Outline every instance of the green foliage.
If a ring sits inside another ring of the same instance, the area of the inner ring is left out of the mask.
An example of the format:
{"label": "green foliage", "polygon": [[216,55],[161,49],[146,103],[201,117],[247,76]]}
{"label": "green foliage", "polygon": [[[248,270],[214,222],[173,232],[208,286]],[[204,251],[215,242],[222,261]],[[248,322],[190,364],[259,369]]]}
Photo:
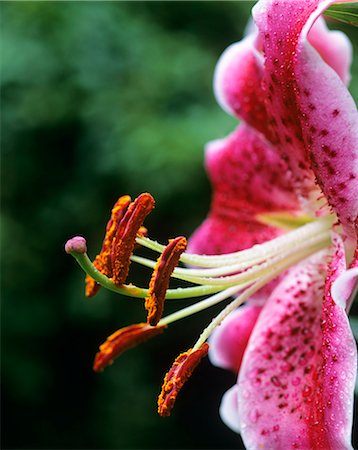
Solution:
{"label": "green foliage", "polygon": [[[225,115],[215,103],[211,87],[213,70],[218,56],[227,45],[240,37],[249,12],[250,4],[130,2],[1,2],[2,185],[2,247],[3,275],[2,308],[4,408],[4,448],[173,448],[234,443],[236,439],[220,422],[216,412],[218,401],[211,404],[218,431],[205,441],[184,423],[190,416],[163,422],[156,414],[156,398],[163,375],[175,354],[190,344],[190,329],[168,333],[165,338],[124,355],[121,362],[100,376],[92,375],[91,362],[100,342],[115,329],[144,319],[142,304],[102,292],[91,302],[83,298],[82,274],[63,250],[65,239],[78,232],[88,237],[90,255],[94,256],[99,248],[110,208],[119,195],[151,191],[156,198],[158,207],[148,222],[153,236],[161,240],[179,233],[190,234],[206,214],[210,199],[210,191],[203,167],[203,147],[208,140],[223,136],[233,128],[237,122]],[[143,269],[130,275],[141,285],[147,284],[149,272]],[[218,386],[218,398],[226,385]],[[189,431],[184,435],[181,431],[184,426]]]}
{"label": "green foliage", "polygon": [[358,26],[358,2],[350,2],[352,3],[338,4],[334,4],[329,7],[325,12],[325,16],[331,17],[344,23],[355,26]]}

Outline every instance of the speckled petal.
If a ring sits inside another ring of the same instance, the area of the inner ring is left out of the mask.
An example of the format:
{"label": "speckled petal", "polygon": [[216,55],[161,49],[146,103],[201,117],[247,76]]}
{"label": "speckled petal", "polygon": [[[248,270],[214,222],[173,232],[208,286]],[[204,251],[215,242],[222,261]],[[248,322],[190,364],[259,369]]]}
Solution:
{"label": "speckled petal", "polygon": [[[264,63],[261,52],[262,48],[262,40],[257,34],[257,28],[251,20],[248,27],[247,36],[239,42],[231,45],[224,51],[217,64],[214,77],[214,91],[217,101],[225,111],[243,120],[264,134],[270,141],[275,142],[275,137],[270,127],[273,119],[266,111],[265,102],[266,93],[262,86]],[[349,67],[351,62],[352,52],[351,44],[345,35],[339,31],[330,31],[327,27],[323,18],[319,18],[308,34],[309,43],[319,52],[321,56],[337,73],[346,84],[350,81]]]}
{"label": "speckled petal", "polygon": [[209,358],[212,364],[219,367],[232,370],[236,373],[238,373],[246,346],[251,334],[252,330],[263,307],[252,305],[244,305],[228,316],[218,328],[216,328],[209,341]]}
{"label": "speckled petal", "polygon": [[313,25],[308,34],[308,41],[316,50],[324,61],[333,69],[346,85],[348,84],[351,78],[350,73],[350,67],[352,59],[352,44],[343,32],[335,30],[329,30],[323,17],[319,17]]}
{"label": "speckled petal", "polygon": [[[296,2],[285,0],[260,1],[253,9],[254,18],[264,44],[265,66],[263,85],[267,92],[266,103],[267,112],[275,119],[272,125],[281,155],[285,158],[293,174],[293,182],[304,197],[316,196],[315,182],[317,181],[329,203],[340,219],[348,235],[354,238],[354,229],[353,225],[358,213],[358,114],[353,100],[338,74],[324,61],[316,50],[307,42],[307,35],[313,23],[332,1],[326,0],[307,0]],[[337,65],[336,59],[331,59],[331,64]],[[327,52],[323,49],[324,57],[328,60]]]}
{"label": "speckled petal", "polygon": [[269,118],[266,111],[264,99],[265,93],[261,86],[263,74],[263,64],[262,57],[255,49],[255,28],[253,28],[253,32],[240,42],[233,44],[226,49],[220,58],[217,64],[214,76],[214,91],[217,101],[224,110],[233,115],[244,120],[249,124],[266,135],[269,140],[273,138],[269,126]]}
{"label": "speckled petal", "polygon": [[206,167],[213,187],[213,198],[209,216],[191,238],[189,242],[189,251],[204,254],[221,254],[248,248],[255,244],[264,242],[275,237],[280,233],[278,229],[258,222],[255,217],[257,213],[280,211],[295,211],[299,209],[295,195],[292,191],[289,181],[286,177],[287,170],[284,163],[266,139],[246,124],[242,124],[230,135],[224,139],[211,142],[206,148]]}
{"label": "speckled petal", "polygon": [[270,450],[289,448],[332,450],[351,448],[350,440],[356,360],[356,348],[345,311],[332,300],[330,293],[331,284],[345,268],[343,245],[336,239],[335,253],[327,271],[328,252],[322,252],[292,269],[289,274],[272,293],[259,318],[250,339],[242,364],[238,380],[239,392],[238,404],[242,437],[247,449],[270,448]]}

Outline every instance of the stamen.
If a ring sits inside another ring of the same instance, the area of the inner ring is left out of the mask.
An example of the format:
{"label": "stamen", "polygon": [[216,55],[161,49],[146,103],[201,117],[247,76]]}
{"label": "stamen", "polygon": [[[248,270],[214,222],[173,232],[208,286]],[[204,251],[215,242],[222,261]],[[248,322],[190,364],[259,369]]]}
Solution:
{"label": "stamen", "polygon": [[[145,307],[148,312],[147,323],[141,323],[125,327],[112,334],[100,347],[100,351],[96,354],[93,368],[97,372],[102,370],[123,352],[163,332],[168,324],[210,307],[233,296],[237,296],[211,322],[200,335],[193,348],[179,355],[165,377],[161,393],[158,400],[158,411],[161,416],[169,416],[179,392],[200,361],[208,352],[207,339],[216,327],[233,311],[265,285],[291,266],[331,244],[330,228],[335,218],[325,217],[306,224],[274,239],[246,250],[223,255],[194,255],[185,253],[187,242],[184,237],[178,237],[165,246],[146,238],[147,231],[141,224],[154,207],[154,199],[149,193],[143,193],[132,204],[129,196],[121,197],[112,210],[111,218],[106,227],[106,233],[101,251],[92,263],[86,253],[86,240],[81,237],[72,238],[66,244],[65,248],[77,261],[86,274],[86,296],[93,296],[102,286],[112,291],[132,297],[146,298]],[[124,285],[131,261],[154,268],[148,290],[131,284]],[[213,295],[162,318],[165,299],[175,298],[182,299],[209,295]],[[132,255],[135,245],[142,245],[162,254],[157,261]],[[172,289],[168,289],[171,276],[200,285],[198,286]],[[280,215],[267,218],[295,227],[295,220]],[[198,267],[195,268],[176,267],[179,261]]]}
{"label": "stamen", "polygon": [[[326,232],[309,239],[302,243],[293,243],[291,247],[271,258],[259,264],[254,264],[246,263],[247,270],[242,271],[242,264],[228,266],[212,269],[194,269],[176,268],[172,274],[173,277],[183,280],[198,284],[209,285],[221,285],[223,286],[238,285],[252,281],[270,271],[271,266],[277,262],[283,260],[296,251],[308,248],[314,244],[327,241],[330,236],[330,232]],[[153,267],[154,262],[145,258],[133,256],[131,260],[146,266]],[[225,276],[217,276],[235,273],[240,272],[233,275]]]}
{"label": "stamen", "polygon": [[148,312],[147,322],[153,326],[157,325],[162,316],[164,306],[164,302],[167,290],[168,289],[171,275],[178,263],[181,255],[185,250],[187,246],[187,241],[185,237],[177,237],[169,242],[169,243],[159,258],[155,266],[150,283],[148,296],[145,302],[145,307]]}
{"label": "stamen", "polygon": [[[148,229],[146,227],[142,226],[141,226],[138,231],[137,233],[137,237],[147,237],[148,233]],[[136,243],[136,247],[140,247],[140,245]]]}
{"label": "stamen", "polygon": [[122,285],[125,281],[129,272],[130,258],[136,243],[136,237],[138,232],[142,225],[144,220],[154,207],[154,198],[148,193],[143,193],[130,204],[125,215],[118,226],[112,247],[112,255],[111,253],[113,272],[112,277],[113,281],[116,286]]}
{"label": "stamen", "polygon": [[220,312],[204,330],[201,334],[193,349],[196,350],[200,348],[217,326],[219,326],[225,318],[253,295],[260,289],[271,281],[288,268],[325,247],[327,246],[329,241],[326,241],[324,247],[322,243],[313,245],[307,249],[297,252],[271,267],[271,272],[260,278]]}
{"label": "stamen", "polygon": [[130,207],[131,200],[130,196],[127,195],[122,197],[117,201],[112,210],[111,218],[107,225],[106,234],[101,252],[101,256],[104,273],[107,277],[111,277],[113,269],[112,266],[112,258],[111,260],[112,247],[118,228],[122,220],[127,212],[129,205]]}
{"label": "stamen", "polygon": [[179,355],[175,360],[169,371],[166,375],[164,381],[161,392],[158,399],[158,412],[162,417],[169,416],[176,400],[178,393],[189,378],[203,357],[207,355],[209,346],[206,342],[198,349],[194,351],[191,349]]}
{"label": "stamen", "polygon": [[[181,257],[180,261],[187,264],[203,267],[221,267],[224,265],[229,265],[248,262],[255,263],[263,261],[288,249],[295,243],[298,245],[313,237],[318,236],[322,233],[329,230],[336,219],[334,215],[325,216],[313,222],[307,224],[301,227],[262,244],[258,244],[248,249],[228,254],[216,255],[200,255],[184,253]],[[164,246],[147,238],[137,238],[137,242],[144,246],[160,253],[164,250]]]}
{"label": "stamen", "polygon": [[187,307],[177,311],[161,319],[158,325],[167,325],[171,323],[189,316],[202,311],[225,300],[230,297],[236,294],[243,289],[247,287],[247,284],[239,287],[237,286],[228,288],[199,302],[193,304]]}
{"label": "stamen", "polygon": [[[126,195],[119,198],[112,209],[111,213],[111,217],[107,224],[105,236],[100,253],[96,257],[93,263],[97,270],[108,277],[112,277],[112,269],[111,254],[113,241],[118,227],[126,212],[131,201],[130,196]],[[87,275],[85,280],[86,286],[85,295],[88,297],[92,297],[98,292],[101,287],[93,278]]]}
{"label": "stamen", "polygon": [[166,327],[165,325],[154,327],[152,327],[145,323],[139,323],[122,328],[117,331],[108,337],[105,343],[100,346],[100,351],[96,354],[94,362],[93,369],[96,372],[102,371],[106,366],[112,364],[114,359],[120,355],[125,351],[163,332]]}

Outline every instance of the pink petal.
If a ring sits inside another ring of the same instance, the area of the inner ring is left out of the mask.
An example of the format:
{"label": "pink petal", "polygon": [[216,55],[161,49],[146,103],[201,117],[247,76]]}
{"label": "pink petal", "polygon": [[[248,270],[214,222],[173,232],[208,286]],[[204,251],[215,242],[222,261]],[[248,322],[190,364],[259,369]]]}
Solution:
{"label": "pink petal", "polygon": [[[307,113],[303,124],[303,136],[307,146],[312,164],[312,168],[319,184],[329,203],[333,207],[349,236],[354,237],[354,223],[358,214],[358,116],[354,101],[338,77],[322,62],[314,51],[306,45],[302,50],[302,56],[296,66],[297,77],[304,80],[299,86],[312,88],[310,96],[299,96],[298,100],[301,111]],[[317,108],[312,114],[308,113],[313,107]],[[312,126],[317,131],[312,134]],[[310,67],[316,67],[313,72]],[[321,113],[316,113],[318,109]]]}
{"label": "pink petal", "polygon": [[332,288],[332,297],[338,306],[342,308],[346,309],[348,304],[351,297],[354,293],[357,286],[358,280],[358,267],[355,267],[346,271],[333,283]]}
{"label": "pink petal", "polygon": [[327,439],[332,449],[339,448],[351,448],[350,437],[352,428],[354,391],[357,368],[357,350],[356,345],[345,310],[335,304],[331,294],[332,285],[345,269],[345,257],[343,243],[337,235],[334,241],[336,250],[328,269],[328,274],[325,284],[325,296],[323,304],[321,320],[322,338],[322,348],[323,364],[317,384],[322,383],[322,391],[319,400],[323,400],[327,409],[322,411],[321,417],[325,420],[325,424],[330,432]]}
{"label": "pink petal", "polygon": [[232,370],[236,373],[238,373],[245,350],[253,328],[263,307],[246,305],[241,307],[227,317],[219,327],[213,333],[209,341],[209,358],[212,364],[219,367]]}
{"label": "pink petal", "polygon": [[234,217],[241,214],[233,208],[231,212],[229,203],[227,206],[227,215],[222,217],[219,214],[216,209],[212,207],[208,217],[198,229],[194,232],[189,241],[188,251],[192,253],[213,255],[229,253],[243,249],[249,248],[256,244],[272,239],[279,234],[279,230],[257,222],[254,217],[241,221]]}
{"label": "pink petal", "polygon": [[240,433],[240,428],[239,426],[240,422],[238,414],[238,389],[237,385],[235,385],[227,391],[224,395],[221,402],[220,409],[219,413],[222,420],[231,430],[237,433]]}
{"label": "pink petal", "polygon": [[214,77],[214,92],[217,100],[224,110],[242,119],[271,139],[272,135],[268,126],[269,118],[267,114],[264,99],[265,93],[261,87],[263,72],[263,65],[262,58],[255,49],[255,37],[253,33],[241,41],[230,46],[224,51],[217,64]]}
{"label": "pink petal", "polygon": [[337,249],[332,261],[325,284],[327,253],[322,252],[292,269],[289,274],[274,291],[264,307],[251,336],[242,364],[239,376],[239,411],[242,437],[247,448],[251,449],[264,448],[275,449],[292,448],[332,450],[350,448],[350,437],[354,383],[356,368],[356,348],[345,311],[334,303],[330,295],[331,284],[344,269],[344,256],[342,244],[336,242]]}
{"label": "pink petal", "polygon": [[[275,120],[272,125],[276,139],[280,145],[281,154],[286,160],[292,172],[295,185],[306,198],[315,192],[315,178],[330,204],[337,214],[349,236],[354,237],[354,229],[353,225],[358,213],[358,158],[357,154],[358,142],[358,116],[354,102],[344,84],[337,74],[320,56],[307,41],[307,33],[316,19],[332,1],[307,0],[295,2],[280,0],[259,2],[254,8],[253,15],[264,43],[265,65],[263,84],[267,92],[266,108]],[[331,58],[331,63],[337,65],[337,60]],[[328,60],[327,53],[323,55]]]}
{"label": "pink petal", "polygon": [[308,39],[310,43],[316,50],[324,61],[334,70],[346,85],[348,85],[350,78],[350,68],[352,57],[352,47],[351,43],[345,34],[340,31],[333,30],[329,30],[324,19],[320,16],[313,25],[308,34]]}
{"label": "pink petal", "polygon": [[358,285],[358,244],[357,246],[353,258],[349,266],[348,270],[340,274],[332,284],[331,290],[331,294],[333,299],[337,305],[349,312],[351,306],[354,300],[355,295],[357,291]]}
{"label": "pink petal", "polygon": [[206,148],[206,165],[214,192],[209,217],[194,234],[189,242],[189,250],[196,253],[217,254],[226,253],[247,248],[273,238],[279,234],[280,230],[270,226],[264,225],[256,220],[255,214],[270,211],[295,211],[299,209],[296,198],[285,175],[287,171],[285,165],[265,138],[247,125],[241,125],[236,131],[224,139],[212,142]]}
{"label": "pink petal", "polygon": [[[263,72],[264,68],[263,59],[260,53],[262,43],[257,34],[257,28],[253,23],[249,23],[248,30],[249,35],[239,42],[231,45],[224,51],[217,64],[214,77],[214,91],[218,102],[225,111],[240,118],[264,134],[270,140],[274,142],[275,138],[271,131],[269,124],[272,119],[267,113],[265,105],[266,92],[262,87]],[[350,78],[349,70],[352,54],[351,44],[345,35],[339,31],[329,31],[323,19],[319,19],[311,29],[308,37],[311,44],[319,52],[321,56],[337,73],[346,84]]]}

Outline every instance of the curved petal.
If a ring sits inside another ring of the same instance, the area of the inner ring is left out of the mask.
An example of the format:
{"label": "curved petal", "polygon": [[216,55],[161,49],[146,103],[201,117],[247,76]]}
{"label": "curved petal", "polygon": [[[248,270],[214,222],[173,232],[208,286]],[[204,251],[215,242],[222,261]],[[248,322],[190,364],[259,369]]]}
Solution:
{"label": "curved petal", "polygon": [[[299,107],[306,116],[302,124],[303,137],[306,142],[314,173],[319,184],[329,203],[333,207],[349,236],[354,237],[354,223],[358,214],[358,114],[353,100],[349,93],[334,72],[329,69],[315,52],[306,44],[302,50],[302,56],[297,63],[296,68],[297,78],[304,80],[299,86],[307,89],[311,88],[310,94],[298,97]],[[316,130],[313,134],[312,129]]]}
{"label": "curved petal", "polygon": [[358,281],[358,267],[356,267],[346,271],[333,283],[332,288],[332,297],[338,306],[342,308],[347,309],[348,304],[350,299],[356,288]]}
{"label": "curved petal", "polygon": [[274,227],[262,224],[256,220],[255,215],[262,212],[285,211],[295,211],[299,209],[295,195],[292,191],[289,180],[285,176],[287,171],[284,163],[279,157],[265,138],[247,125],[243,124],[225,139],[212,142],[206,148],[206,165],[213,189],[213,198],[208,218],[194,234],[189,242],[189,251],[198,253],[215,254],[220,254],[244,249],[273,238],[281,231]]}
{"label": "curved petal", "polygon": [[333,299],[340,307],[345,309],[348,313],[353,302],[358,286],[358,245],[357,245],[354,253],[353,258],[350,264],[348,270],[339,275],[336,279],[332,284],[331,290],[331,294]]}
{"label": "curved petal", "polygon": [[235,385],[227,391],[224,395],[221,402],[219,413],[221,418],[225,425],[226,425],[233,431],[240,434],[240,425],[239,427],[240,422],[238,414],[238,389],[237,385]]}
{"label": "curved petal", "polygon": [[308,34],[308,41],[316,50],[324,61],[333,69],[346,85],[348,85],[350,78],[350,67],[352,59],[352,45],[346,35],[340,31],[333,30],[329,30],[324,19],[320,16],[313,25]]}
{"label": "curved petal", "polygon": [[275,120],[272,125],[282,155],[287,161],[293,176],[293,181],[304,197],[315,195],[315,182],[317,181],[327,199],[329,204],[336,212],[348,234],[354,236],[354,222],[358,213],[358,157],[357,153],[358,141],[358,116],[354,102],[344,84],[335,71],[323,60],[319,54],[307,41],[308,32],[317,18],[332,1],[328,0],[306,0],[299,2],[292,2],[287,0],[261,1],[254,8],[253,13],[261,38],[264,42],[265,66],[263,85],[267,92],[266,108]]}
{"label": "curved petal", "polygon": [[319,411],[319,417],[327,426],[329,433],[327,439],[332,449],[339,448],[352,448],[350,440],[353,416],[353,408],[355,381],[357,372],[357,350],[356,345],[345,310],[334,302],[331,292],[333,284],[346,269],[345,256],[343,243],[337,234],[334,239],[335,252],[328,269],[328,273],[325,283],[325,293],[320,324],[322,332],[322,352],[323,362],[322,369],[318,374],[317,386],[321,384],[322,388],[318,401],[324,404],[323,411]]}
{"label": "curved petal", "polygon": [[227,48],[221,56],[216,67],[214,77],[214,91],[217,101],[224,110],[233,115],[244,120],[249,124],[264,134],[268,139],[272,140],[273,136],[269,127],[269,118],[267,114],[264,100],[265,93],[261,86],[263,74],[263,63],[262,58],[255,49],[255,40],[256,28],[252,27],[253,32],[240,42],[233,44]]}
{"label": "curved petal", "polygon": [[342,243],[338,243],[325,283],[327,254],[322,252],[292,269],[289,274],[276,288],[265,305],[252,334],[243,360],[238,380],[239,392],[238,402],[242,436],[247,449],[267,448],[273,449],[292,448],[342,449],[351,448],[350,437],[354,383],[356,367],[356,347],[344,310],[335,304],[330,295],[331,284],[345,268]]}
{"label": "curved petal", "polygon": [[[253,22],[250,22],[248,28],[248,36],[239,42],[231,45],[223,52],[216,66],[214,77],[214,92],[217,100],[221,107],[230,114],[237,116],[264,134],[270,141],[274,142],[274,137],[269,126],[271,118],[267,113],[265,105],[266,92],[262,87],[264,65],[262,56],[260,55],[261,43],[257,35],[257,29]],[[313,26],[308,36],[309,41],[316,49],[324,60],[333,68],[347,85],[350,78],[349,70],[352,54],[352,47],[347,37],[341,31],[330,31],[327,27],[324,20],[320,18]]]}
{"label": "curved petal", "polygon": [[238,373],[245,350],[253,328],[263,307],[252,305],[244,305],[236,310],[226,318],[218,328],[216,328],[209,341],[209,358],[211,363],[216,366],[224,369],[228,369],[232,370],[236,373]]}

